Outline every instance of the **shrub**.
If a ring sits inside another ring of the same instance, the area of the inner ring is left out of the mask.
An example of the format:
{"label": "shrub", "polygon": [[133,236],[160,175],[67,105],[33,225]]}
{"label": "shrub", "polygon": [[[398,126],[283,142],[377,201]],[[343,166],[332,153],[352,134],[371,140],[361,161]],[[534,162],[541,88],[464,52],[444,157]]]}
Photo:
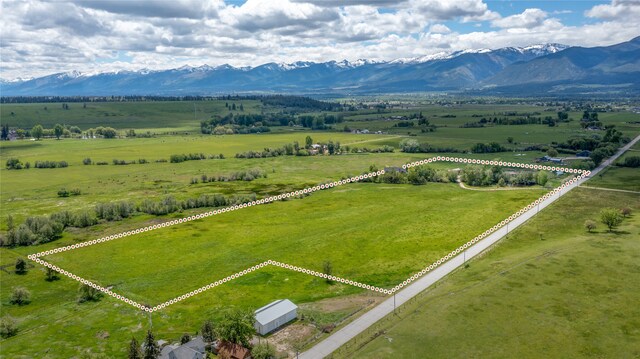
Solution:
{"label": "shrub", "polygon": [[10,303],[20,305],[24,305],[29,303],[31,298],[31,294],[26,288],[22,287],[14,287],[10,297]]}
{"label": "shrub", "polygon": [[104,161],[100,161],[95,163],[97,164],[95,165],[108,165],[108,162]]}
{"label": "shrub", "polygon": [[46,269],[45,276],[45,280],[51,282],[59,279],[58,273],[56,271],[51,268],[47,267]]}
{"label": "shrub", "polygon": [[95,208],[96,216],[101,219],[109,221],[118,221],[131,216],[134,210],[134,206],[131,202],[123,201],[118,201],[120,202],[102,203],[97,204]]}
{"label": "shrub", "polygon": [[84,158],[82,162],[83,162],[84,165],[91,165],[92,163],[92,162],[91,158]]}
{"label": "shrub", "polygon": [[636,168],[639,167],[640,167],[640,156],[628,156],[630,157],[626,157],[623,162],[620,163],[619,166]]}
{"label": "shrub", "polygon": [[11,170],[12,169],[21,169],[23,168],[23,164],[22,163],[19,159],[15,158],[11,158],[7,160],[6,164],[6,168]]}
{"label": "shrub", "polygon": [[68,167],[68,163],[65,161],[35,161],[34,167],[37,168],[64,168]]}
{"label": "shrub", "polygon": [[170,156],[170,162],[173,163],[180,163],[185,161],[194,160],[202,160],[208,158],[202,153],[190,153],[188,154],[175,154]]}
{"label": "shrub", "polygon": [[[331,276],[333,271],[332,263],[329,261],[325,261],[323,264],[323,274],[326,274],[327,276]],[[330,284],[333,283],[333,280],[329,278],[326,278],[326,282]]]}
{"label": "shrub", "polygon": [[19,258],[16,260],[15,267],[15,273],[18,274],[26,274],[27,272],[27,264],[25,260],[21,258]]}
{"label": "shrub", "polygon": [[50,220],[57,222],[61,224],[65,227],[69,226],[73,224],[72,214],[68,211],[62,211],[60,212],[56,212],[49,216]]}
{"label": "shrub", "polygon": [[596,227],[596,222],[595,222],[591,220],[586,220],[584,223],[584,225],[587,230],[587,231],[591,233]]}
{"label": "shrub", "polygon": [[74,227],[81,228],[92,226],[98,223],[98,219],[95,217],[95,213],[90,211],[81,211],[73,215],[72,224]]}
{"label": "shrub", "polygon": [[0,337],[4,338],[8,338],[13,336],[17,334],[18,330],[17,325],[15,319],[7,315],[0,319]]}
{"label": "shrub", "polygon": [[57,192],[57,195],[60,197],[69,197],[70,193],[64,187]]}
{"label": "shrub", "polygon": [[626,207],[625,207],[620,210],[621,214],[625,217],[627,217],[631,215],[632,211],[630,208]]}
{"label": "shrub", "polygon": [[78,293],[78,302],[81,303],[89,301],[97,301],[101,298],[103,294],[101,291],[86,284],[82,284],[79,288]]}
{"label": "shrub", "polygon": [[180,341],[181,344],[185,344],[191,341],[191,335],[187,333],[184,333],[181,338]]}
{"label": "shrub", "polygon": [[276,353],[275,348],[274,346],[270,346],[267,341],[267,343],[265,344],[258,344],[254,346],[251,352],[251,354],[252,358],[257,359],[272,359],[276,358]]}

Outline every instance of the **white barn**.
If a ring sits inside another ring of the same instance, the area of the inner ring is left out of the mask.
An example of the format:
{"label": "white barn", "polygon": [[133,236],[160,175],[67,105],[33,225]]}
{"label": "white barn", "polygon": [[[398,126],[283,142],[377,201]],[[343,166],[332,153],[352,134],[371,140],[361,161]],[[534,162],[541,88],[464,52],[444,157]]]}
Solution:
{"label": "white barn", "polygon": [[264,335],[297,318],[297,306],[288,299],[277,300],[255,311],[255,320],[254,327],[259,334]]}

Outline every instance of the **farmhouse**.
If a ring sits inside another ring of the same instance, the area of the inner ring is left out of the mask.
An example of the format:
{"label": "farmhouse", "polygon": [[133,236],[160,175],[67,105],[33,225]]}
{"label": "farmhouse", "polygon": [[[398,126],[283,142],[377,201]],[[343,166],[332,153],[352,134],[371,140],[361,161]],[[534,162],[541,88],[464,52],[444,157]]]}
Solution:
{"label": "farmhouse", "polygon": [[255,311],[255,320],[254,327],[259,334],[264,335],[295,319],[297,316],[297,306],[288,299],[277,300]]}
{"label": "farmhouse", "polygon": [[[205,356],[205,344],[202,338],[199,336],[182,345],[175,344],[163,346],[159,359],[203,359]],[[160,346],[160,340],[159,343]]]}

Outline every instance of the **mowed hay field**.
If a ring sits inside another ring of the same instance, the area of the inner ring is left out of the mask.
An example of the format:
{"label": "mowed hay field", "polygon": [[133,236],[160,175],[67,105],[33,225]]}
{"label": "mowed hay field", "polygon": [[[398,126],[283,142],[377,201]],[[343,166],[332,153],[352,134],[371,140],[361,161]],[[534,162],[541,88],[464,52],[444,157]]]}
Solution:
{"label": "mowed hay field", "polygon": [[[471,261],[469,268],[461,269],[398,310],[398,316],[389,316],[336,354],[334,358],[468,358],[472,357],[493,358],[636,358],[640,356],[640,308],[636,305],[640,299],[640,195],[582,188],[578,188],[539,214],[482,257]],[[585,219],[597,220],[599,211],[606,207],[619,208],[628,206],[635,212],[612,234],[601,223],[593,233],[588,233],[583,226]]]}
{"label": "mowed hay field", "polygon": [[542,195],[544,190],[482,192],[463,190],[455,184],[430,184],[423,186],[377,184],[353,184],[314,194],[306,198],[248,208],[153,231],[123,239],[48,256],[47,260],[67,270],[105,286],[113,286],[113,290],[139,301],[155,305],[262,262],[271,259],[322,272],[324,261],[331,261],[335,275],[377,286],[390,288]]}

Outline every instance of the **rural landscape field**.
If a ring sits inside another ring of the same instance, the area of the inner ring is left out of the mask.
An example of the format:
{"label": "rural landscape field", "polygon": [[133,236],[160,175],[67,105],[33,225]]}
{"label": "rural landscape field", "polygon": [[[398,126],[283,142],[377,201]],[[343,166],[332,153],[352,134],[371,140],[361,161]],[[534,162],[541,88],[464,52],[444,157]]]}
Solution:
{"label": "rural landscape field", "polygon": [[482,1],[361,1],[344,3],[312,1],[98,2],[2,1],[0,96],[0,358],[258,359],[307,358],[637,358],[640,352],[640,186],[640,24],[633,20],[640,8],[636,3],[599,1],[545,3]]}

